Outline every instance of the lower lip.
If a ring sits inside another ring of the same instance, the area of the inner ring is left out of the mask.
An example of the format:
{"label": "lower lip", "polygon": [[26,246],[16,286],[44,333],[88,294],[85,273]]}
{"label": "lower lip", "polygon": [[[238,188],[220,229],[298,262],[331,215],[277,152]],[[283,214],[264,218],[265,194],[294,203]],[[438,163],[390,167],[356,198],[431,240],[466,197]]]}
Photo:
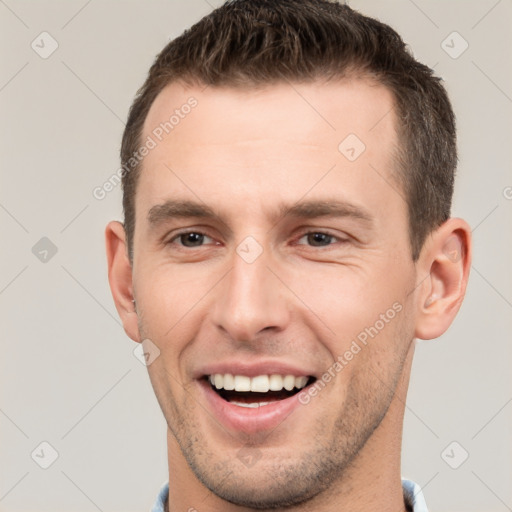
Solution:
{"label": "lower lip", "polygon": [[234,405],[220,397],[206,380],[197,381],[205,396],[209,406],[217,419],[226,427],[231,430],[238,431],[242,431],[246,433],[254,433],[267,430],[274,429],[286,420],[289,415],[297,408],[302,406],[298,399],[299,393],[287,398],[273,402],[263,406],[253,408]]}

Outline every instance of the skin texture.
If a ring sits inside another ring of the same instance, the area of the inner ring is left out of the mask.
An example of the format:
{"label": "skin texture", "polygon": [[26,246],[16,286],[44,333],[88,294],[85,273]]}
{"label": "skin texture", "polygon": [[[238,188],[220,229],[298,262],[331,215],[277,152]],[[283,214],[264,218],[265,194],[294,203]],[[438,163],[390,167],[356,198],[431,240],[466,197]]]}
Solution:
{"label": "skin texture", "polygon": [[[198,105],[145,157],[137,191],[133,262],[128,261],[123,224],[111,221],[106,231],[110,286],[127,335],[138,343],[149,338],[161,352],[147,370],[167,423],[170,485],[169,510],[247,511],[252,510],[329,511],[404,510],[400,478],[400,450],[404,409],[415,338],[430,339],[440,336],[453,321],[464,295],[470,264],[470,228],[462,219],[450,219],[429,236],[416,263],[411,258],[406,204],[394,172],[395,131],[392,96],[385,87],[359,79],[324,83],[272,85],[254,90],[169,84],[156,99],[146,119],[143,139],[193,95]],[[277,360],[308,369],[311,375],[322,376],[349,348],[358,335],[398,304],[400,311],[305,405],[298,407],[273,431],[241,432],[217,421],[201,393],[195,375],[205,364],[235,358],[241,361]],[[291,206],[304,200],[343,201],[365,212],[367,221],[353,216],[306,218],[277,214],[279,205]],[[162,218],[152,224],[147,216],[152,208],[171,199],[191,200],[212,208],[220,218]],[[356,160],[350,162],[337,148],[349,134],[356,134],[366,148]],[[255,238],[263,252],[250,264],[235,249],[248,236]],[[258,460],[248,468],[238,456],[241,449],[253,450]],[[195,238],[176,236],[184,228],[207,236]]]}

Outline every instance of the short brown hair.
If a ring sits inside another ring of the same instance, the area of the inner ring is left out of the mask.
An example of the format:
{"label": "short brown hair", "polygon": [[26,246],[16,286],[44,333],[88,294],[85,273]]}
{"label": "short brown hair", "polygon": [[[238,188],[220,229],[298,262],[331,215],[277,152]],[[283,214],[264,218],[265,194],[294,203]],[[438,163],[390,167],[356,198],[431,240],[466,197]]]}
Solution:
{"label": "short brown hair", "polygon": [[144,122],[152,103],[165,86],[174,82],[215,86],[252,87],[287,81],[301,82],[344,77],[355,75],[368,77],[387,87],[393,94],[399,141],[397,175],[401,190],[408,207],[410,244],[413,260],[417,259],[427,235],[449,218],[457,159],[455,119],[446,91],[431,69],[415,60],[398,34],[389,26],[355,11],[346,5],[327,0],[230,0],[203,18],[180,36],[168,43],[156,58],[130,109],[121,147],[121,163],[123,167],[123,205],[129,255],[133,255],[136,186],[141,169],[140,163],[129,169],[127,163],[140,146]]}

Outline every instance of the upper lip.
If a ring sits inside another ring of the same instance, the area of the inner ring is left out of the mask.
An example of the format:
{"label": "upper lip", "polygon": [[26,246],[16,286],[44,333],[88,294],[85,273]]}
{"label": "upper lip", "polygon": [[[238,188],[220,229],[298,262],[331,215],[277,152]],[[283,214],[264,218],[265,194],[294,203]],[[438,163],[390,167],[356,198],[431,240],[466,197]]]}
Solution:
{"label": "upper lip", "polygon": [[273,360],[262,360],[255,362],[242,362],[238,360],[218,362],[207,364],[197,370],[193,378],[200,379],[206,376],[217,374],[223,374],[242,375],[250,377],[255,377],[261,375],[270,375],[274,374],[283,375],[293,375],[297,377],[304,376],[317,376],[315,372],[302,366],[294,365],[286,362]]}

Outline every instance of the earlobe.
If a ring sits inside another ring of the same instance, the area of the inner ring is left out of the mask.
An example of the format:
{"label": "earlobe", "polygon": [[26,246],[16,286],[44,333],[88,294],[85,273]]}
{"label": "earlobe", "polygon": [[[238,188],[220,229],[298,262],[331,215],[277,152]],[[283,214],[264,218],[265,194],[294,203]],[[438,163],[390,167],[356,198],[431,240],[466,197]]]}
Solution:
{"label": "earlobe", "polygon": [[126,248],[126,237],[124,227],[122,223],[116,221],[112,221],[106,226],[105,236],[108,270],[108,278],[112,294],[117,311],[122,321],[125,332],[134,341],[140,342],[140,335],[138,327],[138,321],[133,292],[132,267]]}
{"label": "earlobe", "polygon": [[445,332],[453,321],[461,305],[465,294],[471,262],[471,230],[469,226],[464,220],[454,218],[447,221],[434,232],[424,246],[417,265],[419,276],[423,281],[419,287],[418,308],[415,337],[422,339],[435,339]]}

